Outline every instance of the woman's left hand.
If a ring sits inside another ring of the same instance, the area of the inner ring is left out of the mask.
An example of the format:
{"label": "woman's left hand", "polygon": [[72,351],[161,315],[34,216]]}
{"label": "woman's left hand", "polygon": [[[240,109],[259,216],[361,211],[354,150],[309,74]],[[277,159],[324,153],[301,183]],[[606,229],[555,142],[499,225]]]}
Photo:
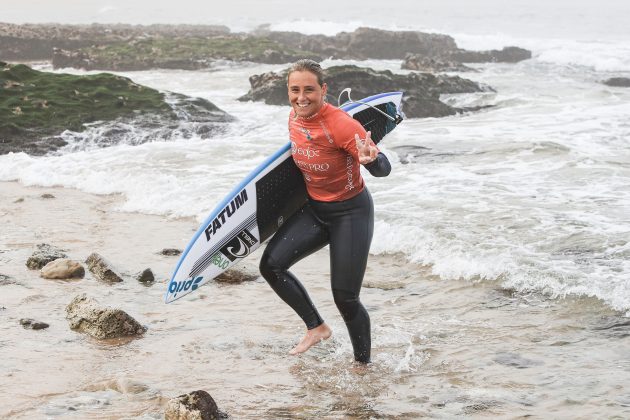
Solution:
{"label": "woman's left hand", "polygon": [[378,150],[375,145],[371,139],[371,132],[367,131],[365,140],[360,138],[359,134],[355,134],[355,139],[359,158],[359,162],[364,165],[373,162],[376,158],[378,154]]}

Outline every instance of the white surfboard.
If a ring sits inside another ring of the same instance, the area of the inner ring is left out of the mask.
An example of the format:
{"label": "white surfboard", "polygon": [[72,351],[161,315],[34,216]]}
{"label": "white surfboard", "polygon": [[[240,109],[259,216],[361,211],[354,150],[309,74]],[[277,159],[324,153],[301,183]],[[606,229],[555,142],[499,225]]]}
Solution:
{"label": "white surfboard", "polygon": [[[166,304],[176,300],[195,290],[238,262],[255,250],[265,241],[270,238],[285,221],[307,201],[307,194],[302,175],[293,160],[291,153],[291,143],[288,143],[258,166],[221,201],[202,224],[182,254],[171,278],[165,297]],[[371,138],[377,143],[402,120],[400,107],[402,98],[402,92],[388,92],[366,98],[360,101],[347,102],[340,107],[358,120],[367,130],[371,131]]]}

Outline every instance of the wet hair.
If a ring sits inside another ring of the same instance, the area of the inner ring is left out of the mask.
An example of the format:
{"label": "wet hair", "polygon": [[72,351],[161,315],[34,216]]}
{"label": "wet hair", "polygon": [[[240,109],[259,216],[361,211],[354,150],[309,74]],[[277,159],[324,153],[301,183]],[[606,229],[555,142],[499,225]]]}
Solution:
{"label": "wet hair", "polygon": [[293,64],[289,69],[287,76],[287,84],[288,82],[288,78],[292,72],[299,71],[307,71],[312,73],[317,76],[318,85],[323,86],[324,82],[324,72],[320,64],[313,60],[309,59],[300,59]]}

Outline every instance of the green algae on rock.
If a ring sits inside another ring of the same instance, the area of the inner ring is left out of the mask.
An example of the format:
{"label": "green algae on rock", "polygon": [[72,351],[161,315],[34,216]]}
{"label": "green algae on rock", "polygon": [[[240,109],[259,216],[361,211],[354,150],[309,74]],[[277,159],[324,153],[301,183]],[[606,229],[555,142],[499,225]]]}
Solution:
{"label": "green algae on rock", "polygon": [[[227,122],[233,118],[208,101],[198,98],[190,98],[177,94],[167,94],[135,83],[129,78],[106,73],[83,75],[60,74],[38,71],[22,64],[12,65],[0,61],[0,150],[0,154],[22,151],[36,155],[45,154],[65,145],[65,141],[58,136],[66,130],[81,132],[86,128],[86,124],[113,121],[122,119],[140,122],[148,118],[166,123],[180,120],[179,114],[185,115],[185,119],[204,123]],[[103,139],[103,146],[112,145],[111,139]]]}

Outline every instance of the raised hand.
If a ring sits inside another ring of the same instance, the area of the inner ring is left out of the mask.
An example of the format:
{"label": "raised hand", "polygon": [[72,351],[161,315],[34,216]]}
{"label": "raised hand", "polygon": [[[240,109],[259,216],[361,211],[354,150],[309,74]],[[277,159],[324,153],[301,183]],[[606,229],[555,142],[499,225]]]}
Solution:
{"label": "raised hand", "polygon": [[355,135],[355,139],[359,158],[359,162],[364,165],[373,162],[376,158],[378,154],[378,150],[375,145],[371,138],[371,132],[367,131],[365,139],[361,139],[358,133]]}

